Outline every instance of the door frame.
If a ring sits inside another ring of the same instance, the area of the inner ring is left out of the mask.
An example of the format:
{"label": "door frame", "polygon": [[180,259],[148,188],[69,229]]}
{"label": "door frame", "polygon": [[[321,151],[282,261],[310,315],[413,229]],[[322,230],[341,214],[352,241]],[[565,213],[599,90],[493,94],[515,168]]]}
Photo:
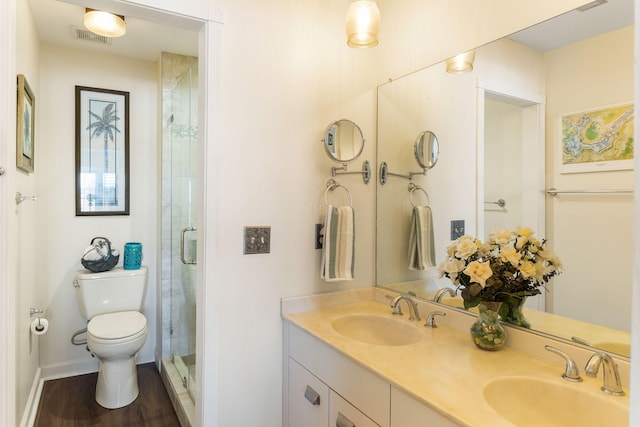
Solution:
{"label": "door frame", "polygon": [[[529,141],[535,141],[537,146],[528,152],[534,152],[534,157],[538,167],[535,181],[537,198],[534,204],[537,208],[536,223],[529,225],[542,233],[546,233],[546,202],[545,131],[545,97],[533,94],[523,94],[505,93],[499,90],[492,90],[485,87],[477,86],[476,98],[477,104],[477,150],[476,155],[477,163],[476,196],[476,226],[478,236],[485,236],[485,230],[484,224],[485,218],[485,187],[484,182],[485,166],[485,100],[490,99],[496,99],[523,108],[523,114],[527,114],[531,118],[525,121],[526,131],[530,136]],[[528,298],[527,306],[541,311],[545,311],[545,299],[543,294],[532,298]]]}

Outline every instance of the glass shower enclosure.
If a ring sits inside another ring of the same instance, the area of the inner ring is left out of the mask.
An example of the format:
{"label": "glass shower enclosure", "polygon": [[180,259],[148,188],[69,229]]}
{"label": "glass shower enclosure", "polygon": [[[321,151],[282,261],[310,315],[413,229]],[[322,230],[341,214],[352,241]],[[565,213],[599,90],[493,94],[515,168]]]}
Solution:
{"label": "glass shower enclosure", "polygon": [[196,300],[197,202],[198,116],[197,112],[198,98],[198,81],[197,58],[165,53],[162,59],[163,122],[162,151],[162,251],[162,369],[167,371],[175,396],[187,414],[192,411],[195,388]]}

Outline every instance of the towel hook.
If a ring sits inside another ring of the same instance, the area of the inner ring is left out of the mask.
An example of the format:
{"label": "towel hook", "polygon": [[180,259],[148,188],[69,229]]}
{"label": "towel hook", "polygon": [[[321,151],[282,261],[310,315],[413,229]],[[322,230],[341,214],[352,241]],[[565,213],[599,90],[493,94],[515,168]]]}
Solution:
{"label": "towel hook", "polygon": [[349,206],[352,206],[352,198],[351,194],[348,189],[341,184],[332,179],[329,179],[326,184],[327,188],[326,188],[324,196],[326,205],[329,206],[329,203],[327,197],[329,191],[332,191],[340,187],[343,188],[349,197]]}
{"label": "towel hook", "polygon": [[425,189],[418,185],[413,183],[409,183],[408,188],[410,192],[410,201],[413,207],[417,207],[417,206],[414,201],[413,198],[414,193],[416,190],[421,191],[425,194],[427,200],[427,204],[426,206],[430,205],[429,195],[428,194]]}

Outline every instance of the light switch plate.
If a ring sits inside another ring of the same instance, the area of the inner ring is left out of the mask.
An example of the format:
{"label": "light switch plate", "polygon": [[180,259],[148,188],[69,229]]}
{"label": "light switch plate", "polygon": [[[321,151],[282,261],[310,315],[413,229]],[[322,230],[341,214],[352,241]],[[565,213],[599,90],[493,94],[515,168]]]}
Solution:
{"label": "light switch plate", "polygon": [[259,254],[270,253],[270,234],[271,226],[246,226],[244,229],[244,254]]}
{"label": "light switch plate", "polygon": [[463,220],[452,220],[451,223],[451,240],[455,240],[464,235],[465,233],[465,221]]}

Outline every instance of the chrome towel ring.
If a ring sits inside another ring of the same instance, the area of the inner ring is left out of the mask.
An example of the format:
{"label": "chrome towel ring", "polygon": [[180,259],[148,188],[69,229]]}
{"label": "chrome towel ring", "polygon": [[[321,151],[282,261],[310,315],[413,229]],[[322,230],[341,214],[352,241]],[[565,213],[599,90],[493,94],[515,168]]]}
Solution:
{"label": "chrome towel ring", "polygon": [[425,189],[418,185],[413,183],[409,183],[408,188],[408,189],[410,193],[410,201],[413,207],[417,207],[413,199],[414,192],[417,191],[421,191],[425,194],[427,201],[426,207],[427,206],[431,205],[430,204],[429,196]]}
{"label": "chrome towel ring", "polygon": [[347,194],[349,198],[349,205],[351,208],[352,204],[352,198],[351,194],[348,189],[341,184],[332,179],[329,179],[326,184],[327,188],[326,188],[324,196],[325,200],[325,204],[328,206],[330,205],[327,197],[329,192],[341,187],[342,188],[344,189]]}

